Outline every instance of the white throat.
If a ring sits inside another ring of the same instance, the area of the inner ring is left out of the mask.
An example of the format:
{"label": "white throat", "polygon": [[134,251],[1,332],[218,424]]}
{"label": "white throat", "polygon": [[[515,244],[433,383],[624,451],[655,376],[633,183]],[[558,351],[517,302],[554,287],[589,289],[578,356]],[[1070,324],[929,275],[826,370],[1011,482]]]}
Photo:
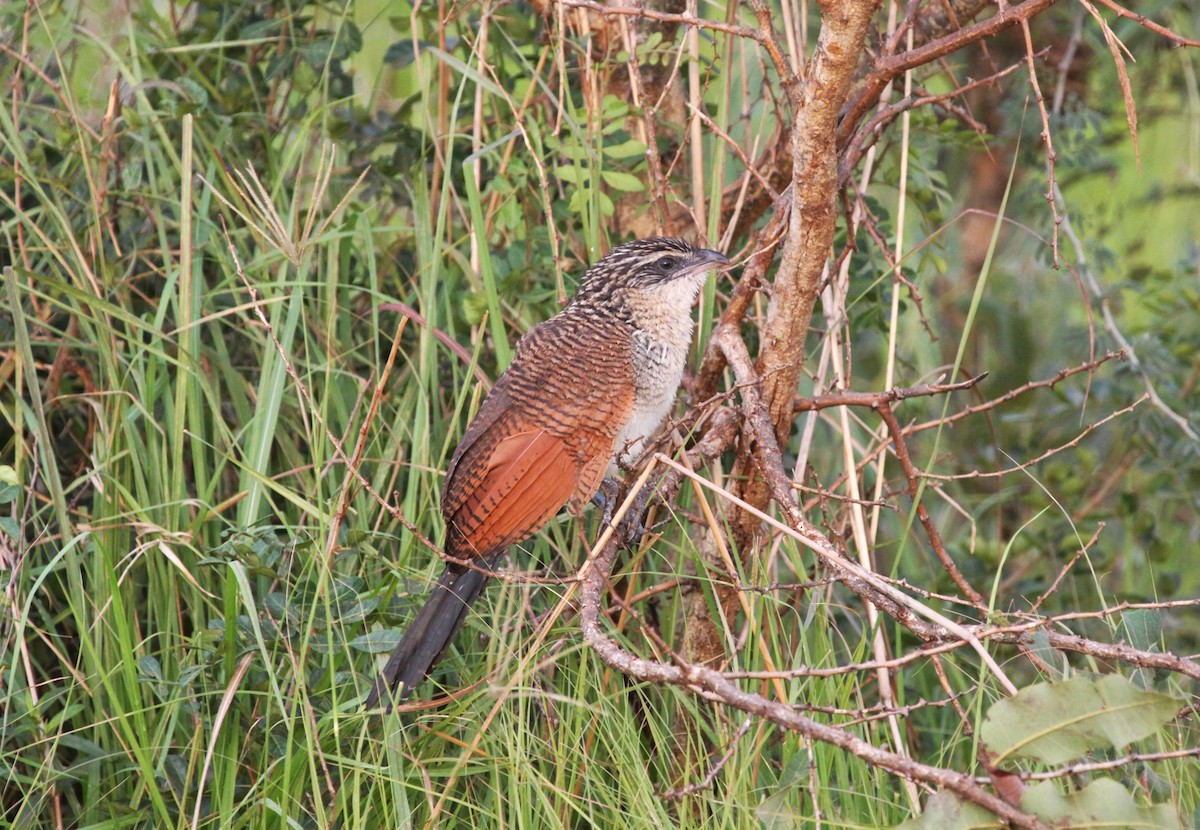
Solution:
{"label": "white throat", "polygon": [[[692,307],[708,273],[703,272],[630,293],[626,300],[635,328],[633,337],[637,391],[633,413],[629,421],[618,436],[615,447],[622,462],[630,463],[640,455],[649,439],[657,432],[663,420],[673,407],[676,394],[682,380],[683,371],[694,328]],[[610,476],[618,473],[616,459],[608,470]]]}

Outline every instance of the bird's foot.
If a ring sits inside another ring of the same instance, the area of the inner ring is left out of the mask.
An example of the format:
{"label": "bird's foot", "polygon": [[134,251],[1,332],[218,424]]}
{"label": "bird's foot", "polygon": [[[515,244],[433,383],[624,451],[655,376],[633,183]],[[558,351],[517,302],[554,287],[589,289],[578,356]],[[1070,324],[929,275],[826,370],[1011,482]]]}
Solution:
{"label": "bird's foot", "polygon": [[611,521],[619,491],[619,484],[615,479],[606,478],[602,481],[598,490],[591,498],[592,503],[602,509],[602,523],[604,527],[612,527]]}
{"label": "bird's foot", "polygon": [[618,541],[624,548],[633,548],[646,532],[641,520],[646,498],[644,491],[639,491],[633,503],[618,525],[613,524],[612,517],[620,503],[621,489],[620,483],[614,479],[605,479],[592,500],[603,508],[602,521],[604,527],[612,528],[617,535]]}
{"label": "bird's foot", "polygon": [[624,547],[631,549],[636,547],[644,536],[646,531],[642,521],[642,516],[645,508],[646,496],[644,491],[639,490],[630,509],[622,519],[618,528]]}

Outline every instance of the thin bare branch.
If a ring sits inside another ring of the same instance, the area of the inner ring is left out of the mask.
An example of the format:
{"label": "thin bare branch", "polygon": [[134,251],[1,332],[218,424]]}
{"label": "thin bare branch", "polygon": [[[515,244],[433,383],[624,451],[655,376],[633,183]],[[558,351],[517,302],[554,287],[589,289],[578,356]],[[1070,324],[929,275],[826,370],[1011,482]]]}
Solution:
{"label": "thin bare branch", "polygon": [[580,591],[580,616],[584,639],[603,661],[614,669],[642,681],[674,685],[689,689],[703,697],[767,719],[780,726],[807,737],[838,747],[875,766],[906,778],[942,787],[993,812],[1013,825],[1031,830],[1050,830],[1047,826],[1034,816],[1024,813],[982,787],[965,774],[920,763],[902,755],[879,748],[840,728],[821,723],[798,712],[786,705],[743,690],[715,670],[680,662],[670,665],[637,657],[626,651],[602,632],[600,610],[605,580],[617,551],[616,540],[610,537],[583,576]]}

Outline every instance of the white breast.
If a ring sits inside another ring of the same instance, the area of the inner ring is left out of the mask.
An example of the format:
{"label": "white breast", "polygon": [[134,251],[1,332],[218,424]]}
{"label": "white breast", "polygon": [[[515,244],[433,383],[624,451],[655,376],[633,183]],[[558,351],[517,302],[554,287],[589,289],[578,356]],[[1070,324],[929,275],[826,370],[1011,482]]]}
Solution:
{"label": "white breast", "polygon": [[[631,417],[619,434],[615,443],[616,455],[626,464],[636,460],[672,408],[681,381],[694,327],[691,308],[706,277],[705,272],[640,291],[631,292],[626,301],[636,327],[633,337],[635,376],[637,392]],[[610,477],[620,474],[615,458],[607,470]]]}
{"label": "white breast", "polygon": [[[677,390],[681,382],[687,347],[682,349],[655,339],[645,331],[637,331],[634,337],[636,376],[638,389],[631,418],[618,436],[615,447],[622,462],[628,464],[640,455],[648,439],[654,435],[673,406]],[[619,473],[615,459],[609,469],[609,476]]]}

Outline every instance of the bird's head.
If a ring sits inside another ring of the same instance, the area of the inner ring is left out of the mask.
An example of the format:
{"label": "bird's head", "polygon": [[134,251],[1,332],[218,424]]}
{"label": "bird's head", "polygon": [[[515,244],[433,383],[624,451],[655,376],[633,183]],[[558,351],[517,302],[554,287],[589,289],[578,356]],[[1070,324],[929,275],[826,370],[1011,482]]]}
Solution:
{"label": "bird's head", "polygon": [[659,307],[664,311],[681,311],[687,314],[710,270],[729,263],[725,256],[715,251],[696,247],[683,240],[675,238],[654,237],[630,242],[614,248],[589,269],[582,279],[576,298],[578,302],[631,310]]}

